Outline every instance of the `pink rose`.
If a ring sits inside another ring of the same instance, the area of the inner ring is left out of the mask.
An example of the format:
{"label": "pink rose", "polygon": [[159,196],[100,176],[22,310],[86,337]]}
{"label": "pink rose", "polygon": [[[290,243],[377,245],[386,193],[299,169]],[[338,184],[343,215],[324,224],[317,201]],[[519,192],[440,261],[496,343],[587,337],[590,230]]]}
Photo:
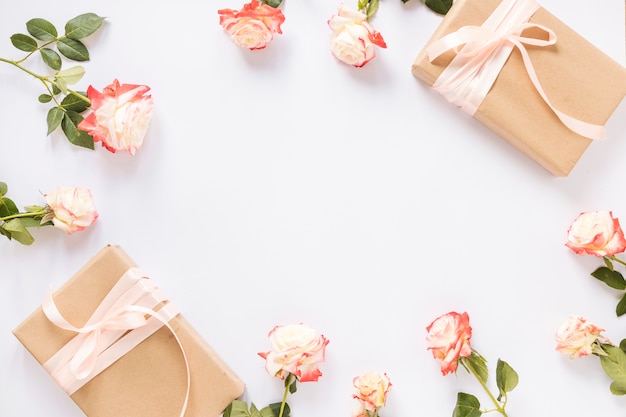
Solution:
{"label": "pink rose", "polygon": [[322,374],[318,367],[318,363],[325,361],[325,347],[329,342],[323,335],[319,335],[311,328],[303,324],[278,326],[273,328],[268,335],[272,346],[272,351],[258,353],[266,362],[266,369],[269,374],[284,380],[291,373],[301,382],[317,381]]}
{"label": "pink rose", "polygon": [[252,50],[263,49],[272,40],[275,33],[282,34],[280,26],[284,22],[285,18],[281,10],[270,6],[264,3],[259,4],[258,0],[251,0],[251,2],[244,5],[241,10],[223,9],[217,11],[220,16],[220,24],[226,31],[236,45]]}
{"label": "pink rose", "polygon": [[153,100],[150,95],[145,94],[151,89],[146,85],[119,84],[118,80],[114,80],[111,84],[104,88],[101,93],[91,86],[88,87],[87,95],[91,102],[92,111],[77,127],[91,135],[96,142],[100,141],[105,148],[114,153],[118,150],[126,150],[131,156],[141,147],[153,114]]}
{"label": "pink rose", "polygon": [[568,231],[568,240],[565,245],[578,254],[582,255],[586,253],[594,255],[598,257],[611,256],[626,250],[626,240],[617,218],[613,218],[611,211],[596,211],[594,212],[584,212],[573,222]]}
{"label": "pink rose", "polygon": [[605,330],[593,324],[588,322],[583,318],[574,316],[570,316],[560,327],[555,337],[557,342],[556,350],[564,354],[569,354],[571,359],[578,358],[592,354],[592,348],[594,343],[599,340],[610,343],[601,333]]}
{"label": "pink rose", "polygon": [[[353,385],[356,391],[352,398],[357,399],[365,410],[373,411],[385,405],[386,401],[386,397],[392,385],[386,373],[381,374],[369,372],[353,379]],[[361,413],[357,410],[356,415]]]}
{"label": "pink rose", "polygon": [[369,23],[365,14],[351,9],[340,3],[337,14],[332,16],[327,22],[332,31],[330,36],[331,40],[331,52],[336,58],[345,63],[357,67],[362,67],[376,56],[375,51],[375,45],[386,49],[386,44],[381,34],[375,30]]}
{"label": "pink rose", "polygon": [[89,189],[83,188],[60,187],[55,190],[44,195],[47,203],[47,208],[52,212],[45,216],[43,222],[51,220],[54,226],[59,228],[70,234],[84,229],[94,223],[98,217],[98,214],[94,207],[91,193]]}
{"label": "pink rose", "polygon": [[428,333],[426,339],[429,344],[428,349],[432,351],[434,358],[438,359],[441,363],[441,371],[443,375],[456,371],[458,363],[459,357],[468,357],[472,354],[472,349],[470,345],[470,339],[472,335],[472,329],[469,323],[469,317],[467,313],[459,314],[455,312],[451,312],[441,316],[432,322],[426,329]]}

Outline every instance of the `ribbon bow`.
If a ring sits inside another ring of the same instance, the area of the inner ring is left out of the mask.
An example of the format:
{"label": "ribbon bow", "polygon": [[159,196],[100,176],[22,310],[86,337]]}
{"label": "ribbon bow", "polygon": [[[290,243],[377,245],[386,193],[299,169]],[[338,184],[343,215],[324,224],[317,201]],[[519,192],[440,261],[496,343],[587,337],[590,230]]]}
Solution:
{"label": "ribbon bow", "polygon": [[166,326],[174,336],[182,352],[187,372],[187,389],[180,416],[184,416],[188,402],[190,383],[190,370],[188,360],[181,340],[168,322],[178,314],[178,310],[168,303],[156,311],[157,306],[166,300],[153,282],[139,268],[130,268],[120,279],[101,302],[84,326],[77,327],[68,322],[59,311],[52,297],[52,292],[48,293],[42,305],[43,313],[59,328],[77,333],[74,337],[47,361],[43,365],[62,388],[70,395],[79,389],[85,384],[160,328]]}
{"label": "ribbon bow", "polygon": [[[481,26],[465,26],[441,38],[428,47],[426,51],[431,62],[448,50],[453,49],[457,54],[432,86],[449,100],[471,115],[475,113],[490,89],[515,46],[519,50],[529,77],[539,95],[566,127],[582,136],[592,139],[601,139],[604,135],[604,126],[588,123],[570,116],[560,111],[553,106],[541,85],[525,45],[544,47],[556,44],[556,34],[551,29],[538,24],[528,23],[528,19],[539,9],[538,4],[532,0],[504,0]],[[522,32],[530,28],[538,28],[549,36],[547,40],[522,36]],[[459,52],[458,47],[465,45]]]}

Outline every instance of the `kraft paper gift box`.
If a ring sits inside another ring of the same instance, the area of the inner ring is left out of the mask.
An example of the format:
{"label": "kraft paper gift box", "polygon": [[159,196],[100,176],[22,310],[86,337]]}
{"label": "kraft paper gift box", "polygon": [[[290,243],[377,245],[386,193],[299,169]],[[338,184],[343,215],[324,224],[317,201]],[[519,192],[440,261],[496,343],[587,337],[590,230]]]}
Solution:
{"label": "kraft paper gift box", "polygon": [[[603,127],[626,94],[626,69],[612,59],[547,11],[535,3],[537,9],[526,21],[531,24],[541,25],[553,31],[556,36],[556,43],[547,46],[525,45],[538,80],[552,106],[561,112],[588,123]],[[567,128],[542,98],[531,81],[518,48],[514,48],[482,102],[468,111],[475,118],[543,167],[556,176],[567,176],[593,140]],[[481,26],[498,7],[505,7],[521,1],[512,0],[456,0],[430,39],[413,62],[412,71],[414,76],[432,86],[456,56],[458,51],[462,54],[467,43],[459,44],[457,48],[451,48],[440,54],[436,53],[429,57],[429,48],[442,38],[464,27]],[[526,28],[521,35],[546,40],[550,39],[546,31],[536,28]],[[461,108],[462,103],[448,99]]]}
{"label": "kraft paper gift box", "polygon": [[[194,329],[172,304],[163,299],[155,285],[119,246],[107,245],[48,299],[53,301],[58,311],[71,326],[83,327],[99,306],[102,310],[103,299],[129,277],[135,287],[149,288],[147,296],[143,290],[141,300],[129,303],[127,298],[130,290],[119,298],[113,310],[134,313],[142,318],[152,318],[148,325],[138,327],[134,330],[108,330],[110,334],[105,338],[106,330],[102,330],[99,340],[112,339],[115,346],[134,331],[144,332],[159,329],[124,353],[109,366],[96,362],[94,374],[103,366],[102,371],[83,385],[76,385],[80,373],[68,374],[67,366],[57,373],[69,375],[72,388],[63,388],[88,417],[169,417],[180,416],[188,393],[185,417],[217,417],[231,402],[244,392],[244,384]],[[50,321],[44,310],[54,318],[55,311],[45,302],[12,332],[41,365],[50,366],[48,361],[71,341],[80,340],[76,332],[62,329]],[[98,357],[98,362],[108,354],[115,358],[110,347]],[[156,320],[147,310],[154,311],[161,320]],[[131,304],[145,307],[124,307]]]}

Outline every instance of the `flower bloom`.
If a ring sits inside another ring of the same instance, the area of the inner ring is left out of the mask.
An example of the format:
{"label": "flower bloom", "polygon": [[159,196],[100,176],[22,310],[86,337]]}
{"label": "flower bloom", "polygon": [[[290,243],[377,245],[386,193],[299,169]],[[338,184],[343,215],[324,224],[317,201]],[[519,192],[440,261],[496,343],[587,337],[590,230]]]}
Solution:
{"label": "flower bloom", "polygon": [[[379,408],[384,406],[386,402],[386,397],[392,385],[386,373],[380,374],[372,372],[368,372],[353,379],[353,385],[355,389],[355,394],[352,396],[359,401],[363,409],[370,411],[374,411]],[[360,410],[357,410],[353,417],[363,414]]]}
{"label": "flower bloom", "polygon": [[376,56],[375,51],[375,45],[386,49],[386,44],[381,34],[375,30],[369,23],[365,14],[351,9],[340,3],[337,14],[332,16],[327,22],[332,31],[330,35],[331,41],[331,52],[336,58],[345,63],[357,67],[362,67]]}
{"label": "flower bloom", "polygon": [[441,371],[443,375],[456,371],[460,357],[469,357],[472,352],[470,341],[472,330],[469,323],[469,317],[466,312],[459,314],[455,312],[450,312],[434,320],[426,329],[428,333],[426,339],[429,344],[428,349],[432,351],[433,356],[441,362]]}
{"label": "flower bloom", "polygon": [[596,211],[594,212],[584,212],[573,222],[568,231],[568,239],[566,246],[578,254],[591,254],[598,257],[609,256],[623,252],[626,248],[626,240],[617,218],[613,217],[612,212],[608,211]]}
{"label": "flower bloom", "polygon": [[268,334],[272,347],[271,351],[258,353],[266,362],[265,368],[269,374],[284,380],[289,374],[293,374],[301,382],[317,381],[322,374],[318,367],[318,363],[325,361],[325,347],[329,342],[323,335],[319,335],[311,328],[303,324],[276,326]]}
{"label": "flower bloom", "polygon": [[556,350],[564,354],[569,354],[572,359],[578,358],[592,354],[592,347],[596,340],[609,341],[601,333],[605,330],[593,324],[588,322],[583,317],[570,316],[560,327],[555,337],[557,342]]}
{"label": "flower bloom", "polygon": [[223,9],[217,11],[220,16],[220,24],[230,36],[233,42],[237,45],[251,50],[264,49],[272,39],[275,33],[282,34],[280,26],[284,22],[285,18],[281,10],[270,6],[264,3],[259,4],[258,0],[251,0],[251,2],[244,5],[241,10]]}
{"label": "flower bloom", "polygon": [[70,234],[84,229],[94,223],[98,217],[98,213],[94,207],[91,193],[89,189],[83,188],[60,187],[55,190],[44,195],[47,203],[47,208],[52,212],[45,216],[43,221],[51,220],[54,226],[59,228]]}
{"label": "flower bloom", "polygon": [[115,79],[111,84],[105,87],[101,93],[89,85],[87,95],[91,102],[92,112],[77,126],[79,130],[84,130],[92,136],[96,142],[100,141],[105,148],[114,153],[118,150],[124,150],[132,156],[141,147],[153,114],[153,100],[151,96],[146,94],[151,88],[144,85],[121,84]]}

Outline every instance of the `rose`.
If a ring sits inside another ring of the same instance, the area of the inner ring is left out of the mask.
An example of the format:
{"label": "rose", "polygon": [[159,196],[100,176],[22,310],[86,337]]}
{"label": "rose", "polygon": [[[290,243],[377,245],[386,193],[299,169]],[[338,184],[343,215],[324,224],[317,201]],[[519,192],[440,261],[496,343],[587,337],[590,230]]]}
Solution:
{"label": "rose", "polygon": [[426,339],[429,344],[428,349],[432,351],[433,356],[441,362],[441,371],[443,375],[456,371],[458,363],[459,357],[469,357],[472,353],[472,349],[470,343],[470,339],[472,335],[472,329],[469,323],[469,317],[466,312],[459,314],[455,312],[450,312],[434,320],[426,329],[428,333]]}
{"label": "rose", "polygon": [[362,67],[376,56],[375,49],[375,45],[386,49],[386,44],[381,34],[374,29],[367,20],[367,15],[358,11],[350,9],[343,4],[339,5],[337,15],[332,16],[327,22],[332,31],[330,36],[331,40],[331,52],[336,58],[345,63],[357,67]]}
{"label": "rose", "polygon": [[42,223],[46,221],[51,220],[54,226],[70,234],[84,229],[94,223],[98,217],[98,213],[94,207],[91,193],[89,189],[84,188],[58,187],[54,191],[44,194],[47,204],[47,209],[51,211],[43,218]]}
{"label": "rose", "polygon": [[[353,379],[353,384],[355,391],[352,397],[359,401],[363,409],[370,411],[374,411],[385,405],[387,395],[392,385],[389,378],[386,373],[380,374],[372,372],[368,372]],[[354,413],[358,416],[363,414],[363,412],[358,410]]]}
{"label": "rose", "polygon": [[281,10],[270,6],[264,3],[259,4],[258,0],[251,0],[251,2],[244,5],[241,10],[223,9],[217,11],[220,16],[220,24],[230,36],[233,42],[237,45],[251,50],[264,49],[272,39],[275,33],[282,34],[280,25],[284,22],[285,18]]}
{"label": "rose", "polygon": [[90,85],[86,91],[91,103],[92,112],[77,125],[78,129],[85,131],[94,138],[94,142],[100,141],[105,148],[114,153],[118,150],[126,150],[131,156],[141,147],[153,114],[153,100],[151,96],[146,94],[151,88],[144,85],[120,84],[117,79],[100,92]]}
{"label": "rose", "polygon": [[579,216],[571,225],[568,231],[568,239],[566,246],[578,254],[591,254],[598,257],[611,256],[626,250],[626,240],[617,218],[614,218],[611,211],[597,211],[593,212],[583,212]]}
{"label": "rose", "polygon": [[325,347],[329,342],[323,335],[319,335],[311,328],[303,324],[276,326],[268,334],[273,350],[266,352],[260,352],[259,355],[266,360],[266,369],[269,374],[284,380],[289,374],[293,374],[299,382],[317,381],[322,374],[318,367],[318,363],[325,361]]}
{"label": "rose", "polygon": [[569,354],[572,359],[578,358],[592,354],[594,344],[599,340],[611,343],[601,333],[605,330],[591,323],[584,318],[575,316],[570,316],[560,327],[555,337],[557,342],[556,350],[564,354]]}

